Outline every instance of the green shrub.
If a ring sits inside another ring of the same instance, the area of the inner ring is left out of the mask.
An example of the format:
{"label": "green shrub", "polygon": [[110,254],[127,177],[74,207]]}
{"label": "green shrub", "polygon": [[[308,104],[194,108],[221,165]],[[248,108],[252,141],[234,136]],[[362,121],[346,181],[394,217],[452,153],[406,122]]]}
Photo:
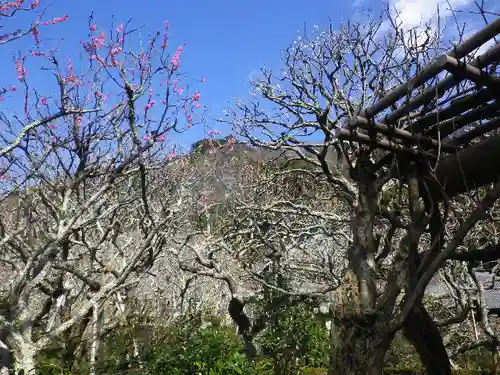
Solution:
{"label": "green shrub", "polygon": [[[386,368],[382,371],[384,375],[424,375],[425,373],[424,369],[404,368]],[[329,369],[325,368],[305,368],[301,370],[300,375],[327,375]],[[452,375],[485,375],[488,373],[484,371],[474,370],[457,370],[452,372]]]}
{"label": "green shrub", "polygon": [[399,368],[386,368],[383,370],[383,374],[386,375],[422,375],[425,373],[422,369],[410,368],[406,368],[403,367]]}
{"label": "green shrub", "polygon": [[481,370],[477,369],[473,370],[462,369],[460,370],[456,370],[452,372],[452,375],[488,375],[492,374],[492,372],[487,370]]}
{"label": "green shrub", "polygon": [[44,362],[38,364],[37,369],[37,374],[40,375],[73,375],[71,371],[68,369],[63,368],[60,364],[56,363],[56,361],[49,361],[51,360]]}
{"label": "green shrub", "polygon": [[[252,364],[245,356],[241,342],[233,326],[222,325],[219,319],[201,314],[197,314],[185,317],[170,325],[163,325],[158,322],[154,324],[138,320],[130,321],[127,326],[117,329],[103,341],[99,355],[98,370],[99,375],[199,375],[273,375],[272,368],[264,360]],[[37,357],[39,375],[87,375],[89,370],[87,353],[73,363],[66,363],[62,356],[58,354],[57,348],[51,348]],[[137,342],[140,354],[134,358],[132,349],[133,337]]]}
{"label": "green shrub", "polygon": [[298,372],[293,369],[304,368],[314,368],[327,367],[329,362],[330,342],[329,335],[324,323],[315,317],[310,308],[306,304],[302,304],[288,306],[281,311],[258,339],[258,343],[264,356],[271,358],[277,367],[281,367],[280,372],[275,369],[277,373],[284,374]]}
{"label": "green shrub", "polygon": [[300,375],[327,375],[328,371],[328,369],[326,368],[303,368]]}
{"label": "green shrub", "polygon": [[[330,338],[323,322],[317,320],[307,304],[301,302],[281,306],[277,314],[270,314],[268,326],[255,341],[263,354],[253,362],[249,361],[244,354],[243,345],[233,326],[221,323],[220,319],[209,315],[199,314],[185,316],[174,323],[165,324],[138,319],[128,321],[127,326],[117,329],[104,339],[99,355],[98,370],[99,375],[244,375],[327,375],[328,371],[330,347]],[[84,343],[82,348],[70,355],[57,345],[42,352],[37,358],[39,375],[87,375],[89,371],[87,344]],[[387,355],[384,375],[424,375],[418,356],[402,336],[397,336]],[[464,356],[456,363],[465,370],[454,371],[452,375],[477,375],[489,373],[492,366],[491,352],[477,349]],[[138,343],[139,355],[133,358],[133,338]]]}
{"label": "green shrub", "polygon": [[[105,374],[123,373],[141,375],[190,375],[194,374],[209,375],[238,375],[245,374],[252,375],[263,374],[257,371],[256,366],[247,360],[243,352],[242,344],[233,327],[221,324],[219,320],[211,318],[207,324],[207,317],[192,316],[181,320],[172,326],[161,329],[152,330],[149,345],[144,346],[140,356],[131,364],[126,361],[127,350],[123,350],[124,345],[120,345],[118,340],[115,345],[107,345],[106,360],[101,364],[100,373]],[[122,343],[127,341],[126,338],[122,338]],[[208,325],[203,327],[203,321]],[[130,370],[130,366],[136,370]]]}

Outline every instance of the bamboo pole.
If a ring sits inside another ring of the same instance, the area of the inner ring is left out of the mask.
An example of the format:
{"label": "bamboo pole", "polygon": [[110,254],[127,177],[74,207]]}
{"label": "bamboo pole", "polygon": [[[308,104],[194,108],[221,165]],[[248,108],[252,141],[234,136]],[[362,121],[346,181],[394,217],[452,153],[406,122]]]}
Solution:
{"label": "bamboo pole", "polygon": [[414,134],[405,130],[391,127],[385,124],[376,121],[372,121],[357,115],[354,119],[349,121],[349,125],[352,127],[359,126],[364,129],[370,129],[373,125],[374,129],[387,136],[394,136],[412,144],[435,149],[439,149],[451,153],[456,152],[456,147],[419,134]]}
{"label": "bamboo pole", "polygon": [[440,55],[431,63],[419,72],[413,79],[406,83],[402,84],[391,91],[371,106],[360,112],[360,116],[367,118],[373,117],[377,114],[385,109],[411,91],[415,88],[418,87],[444,70],[446,62],[446,55]]}
{"label": "bamboo pole", "polygon": [[[401,106],[397,109],[384,117],[384,123],[391,124],[395,122],[402,117],[416,108],[442,96],[444,93],[457,84],[461,77],[449,76],[424,92],[411,100],[406,104]],[[481,69],[494,62],[500,60],[500,45],[497,45],[484,54],[475,59],[468,64],[472,66]]]}
{"label": "bamboo pole", "polygon": [[[457,59],[462,58],[474,50],[478,48],[500,33],[500,17],[487,26],[476,33],[455,47],[445,55],[440,56],[426,67],[408,83],[403,84],[397,87],[371,106],[361,112],[360,115],[367,118],[373,117],[407,94],[411,90],[421,85],[434,76],[441,72],[447,56]],[[498,51],[494,48],[485,54],[480,56],[472,62],[470,64],[476,67],[481,68],[491,63],[494,59],[494,57]],[[437,90],[444,92],[455,84],[453,79],[447,79],[438,84]],[[404,115],[404,111],[396,111],[385,123],[389,123]],[[417,102],[422,104],[432,99],[432,94],[427,93]]]}
{"label": "bamboo pole", "polygon": [[478,137],[488,132],[500,128],[500,114],[499,117],[488,122],[484,124],[478,125],[473,129],[465,133],[451,139],[449,143],[456,145],[461,145],[469,143],[473,139]]}
{"label": "bamboo pole", "polygon": [[458,98],[452,101],[449,106],[441,110],[430,113],[415,121],[410,126],[410,128],[413,133],[422,133],[426,128],[430,128],[439,122],[441,123],[465,112],[471,109],[486,103],[498,95],[495,90],[487,89],[483,89],[478,92],[468,96]]}
{"label": "bamboo pole", "polygon": [[409,147],[383,139],[372,138],[368,135],[353,130],[343,129],[337,129],[336,132],[339,139],[347,141],[353,141],[358,142],[361,144],[370,145],[376,148],[388,151],[399,153],[403,153],[419,157],[424,157],[430,160],[436,160],[437,156],[432,153]]}
{"label": "bamboo pole", "polygon": [[485,86],[490,87],[493,89],[500,89],[500,78],[489,74],[474,66],[460,61],[450,56],[446,56],[447,61],[445,67],[448,70],[453,73],[462,75],[478,84],[481,84]]}
{"label": "bamboo pole", "polygon": [[441,158],[438,163],[435,170],[435,176],[430,176],[427,180],[430,187],[441,193],[441,199],[450,198],[463,193],[474,190],[490,183],[496,182],[500,180],[500,135],[496,135],[484,141],[479,144],[468,147],[455,154]]}
{"label": "bamboo pole", "polygon": [[485,119],[489,119],[493,117],[497,117],[500,109],[500,102],[495,102],[477,109],[469,112],[441,122],[424,133],[427,137],[435,138],[439,136],[441,138],[448,136],[457,130],[474,122]]}

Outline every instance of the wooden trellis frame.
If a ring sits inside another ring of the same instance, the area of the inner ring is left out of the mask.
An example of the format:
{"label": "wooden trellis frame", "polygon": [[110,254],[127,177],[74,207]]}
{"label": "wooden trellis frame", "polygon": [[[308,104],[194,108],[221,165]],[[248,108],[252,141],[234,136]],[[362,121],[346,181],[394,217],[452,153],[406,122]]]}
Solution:
{"label": "wooden trellis frame", "polygon": [[[417,157],[422,157],[435,163],[435,180],[447,197],[468,191],[500,179],[500,133],[478,140],[481,136],[500,128],[500,77],[495,74],[495,69],[500,63],[500,44],[496,44],[485,53],[468,62],[461,61],[472,52],[500,34],[500,17],[449,52],[438,57],[414,76],[410,81],[397,87],[372,105],[362,111],[348,122],[347,126],[338,130],[338,139],[354,141],[387,151],[378,166],[387,166],[396,153],[404,153]],[[458,85],[462,80],[468,80],[474,83],[476,87],[475,92],[471,93],[467,91],[459,94],[444,107],[428,110],[433,102]],[[423,92],[412,97],[412,91],[446,70],[451,74]],[[404,97],[408,99],[402,104],[393,106]],[[382,115],[389,107],[397,108],[391,112]],[[467,125],[471,128],[463,130]]]}

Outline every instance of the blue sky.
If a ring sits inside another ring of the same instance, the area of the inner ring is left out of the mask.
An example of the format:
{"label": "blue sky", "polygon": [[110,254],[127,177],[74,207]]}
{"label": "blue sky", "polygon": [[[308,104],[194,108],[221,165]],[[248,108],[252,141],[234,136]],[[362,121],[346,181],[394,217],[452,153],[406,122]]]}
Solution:
{"label": "blue sky", "polygon": [[[248,82],[249,76],[258,72],[262,65],[279,70],[281,63],[279,53],[305,29],[311,31],[314,25],[326,26],[331,18],[334,25],[339,24],[342,19],[355,17],[359,6],[379,8],[381,3],[377,0],[312,0],[308,1],[290,0],[255,0],[251,1],[223,0],[162,1],[154,0],[133,1],[129,0],[55,0],[49,8],[46,19],[66,14],[70,17],[67,22],[47,28],[44,32],[53,37],[64,38],[63,52],[75,59],[83,55],[79,40],[86,39],[88,31],[88,16],[93,11],[99,27],[109,29],[113,16],[116,24],[131,18],[133,26],[144,26],[144,33],[161,30],[165,20],[170,21],[170,51],[175,53],[175,48],[183,43],[187,43],[182,59],[182,70],[197,78],[206,77],[206,81],[201,88],[202,103],[208,107],[210,115],[218,117],[229,104],[239,97],[248,97],[250,86]],[[423,15],[434,13],[438,5],[443,9],[448,3],[444,0],[389,0],[391,5],[401,10],[403,19],[409,23],[417,23]],[[32,38],[28,37],[23,40],[0,47],[0,68],[3,73],[0,79],[0,88],[12,82],[16,84],[16,71],[11,57],[19,48],[25,52],[32,44]],[[203,136],[203,128],[184,135],[182,142],[188,145]],[[47,73],[31,71],[39,88],[46,83]],[[10,110],[23,103],[21,98],[13,98],[14,102],[0,103],[0,108]],[[458,9],[471,4],[473,0],[449,0]],[[9,23],[0,20],[7,28],[12,29],[22,22],[22,16]],[[209,126],[222,130],[227,134],[228,130],[212,122]],[[47,5],[49,0],[41,0],[41,5]],[[448,15],[441,10],[443,16]]]}
{"label": "blue sky", "polygon": [[[98,0],[74,1],[68,0],[56,0],[47,13],[46,19],[67,14],[70,20],[43,30],[47,35],[64,38],[64,52],[74,58],[82,54],[79,40],[86,39],[88,31],[88,16],[93,10],[98,25],[108,29],[114,16],[115,23],[132,18],[132,26],[145,26],[143,30],[150,32],[161,30],[165,20],[170,21],[170,45],[173,52],[178,45],[187,43],[182,59],[182,69],[194,77],[206,77],[206,81],[201,89],[203,103],[215,117],[237,97],[247,96],[250,88],[248,81],[250,74],[255,73],[264,65],[274,68],[280,68],[280,51],[293,41],[303,28],[312,29],[313,25],[327,25],[329,16],[336,24],[342,17],[351,16],[354,9],[352,1],[316,0],[307,2],[296,0],[255,0],[251,1],[221,0],[164,1]],[[19,49],[26,49],[32,45],[32,38],[28,37],[24,40],[1,47],[0,70],[11,73],[0,78],[0,86],[16,80],[15,67],[10,56]],[[185,141],[190,142],[203,135],[196,131],[191,133]],[[41,72],[29,72],[32,76],[37,75],[44,77]],[[42,0],[41,4],[46,5],[46,1]],[[219,129],[221,125],[213,125]]]}

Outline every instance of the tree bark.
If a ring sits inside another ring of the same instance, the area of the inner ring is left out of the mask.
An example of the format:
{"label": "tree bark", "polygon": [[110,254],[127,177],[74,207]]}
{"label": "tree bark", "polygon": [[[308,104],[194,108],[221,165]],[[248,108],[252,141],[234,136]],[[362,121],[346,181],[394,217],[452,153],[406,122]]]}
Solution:
{"label": "tree bark", "polygon": [[[412,307],[403,323],[403,334],[416,350],[419,355],[420,359],[426,370],[426,374],[431,375],[451,375],[451,364],[440,332],[437,325],[429,314],[422,302],[422,295],[415,302]],[[423,200],[425,210],[430,217],[429,226],[432,246],[427,250],[426,256],[428,261],[434,260],[441,250],[444,243],[444,220],[438,205],[439,197],[438,195],[427,192],[420,179],[418,186],[413,187],[414,194],[413,199],[416,203],[419,195]],[[418,271],[423,261],[423,256],[417,250],[418,242],[423,228],[418,217],[413,217],[412,227],[417,235],[413,236],[414,240],[409,252],[409,264],[407,272],[407,289],[419,276]],[[412,180],[415,186],[418,183],[414,180]],[[412,176],[414,178],[422,174]],[[426,169],[425,173],[429,173]]]}
{"label": "tree bark", "polygon": [[331,362],[328,375],[381,375],[383,370],[383,361],[393,336],[387,329],[388,324],[387,317],[376,310],[376,304],[377,294],[375,280],[375,256],[377,245],[373,230],[374,220],[377,210],[377,198],[378,194],[375,175],[371,172],[372,164],[369,151],[364,149],[359,155],[355,169],[351,171],[358,188],[358,197],[354,207],[354,214],[352,218],[353,243],[347,250],[349,264],[340,286],[336,291],[333,313],[332,344]]}
{"label": "tree bark", "polygon": [[244,311],[244,303],[241,298],[233,297],[230,301],[228,307],[228,311],[233,321],[236,325],[238,329],[238,332],[241,337],[243,341],[246,355],[248,359],[253,360],[257,354],[257,349],[253,342],[252,328],[252,324],[249,317]]}
{"label": "tree bark", "polygon": [[421,302],[413,307],[404,323],[403,330],[403,334],[414,347],[419,355],[420,359],[426,370],[427,375],[451,375],[451,364],[440,333],[436,323],[428,313]]}
{"label": "tree bark", "polygon": [[21,342],[19,346],[14,349],[15,368],[17,374],[30,375],[37,375],[35,358],[36,354],[36,349],[34,344],[29,342]]}
{"label": "tree bark", "polygon": [[62,355],[61,355],[63,363],[67,366],[68,369],[73,369],[73,366],[76,362],[76,357],[84,358],[87,354],[87,347],[84,341],[84,335],[88,325],[91,321],[93,311],[91,309],[84,317],[80,324],[65,332],[63,334],[64,347],[62,349]]}
{"label": "tree bark", "polygon": [[332,325],[332,347],[331,360],[328,375],[381,375],[383,371],[384,358],[391,341],[391,335],[384,330],[384,326],[374,322],[369,318],[361,319],[353,318],[340,324],[338,322]]}
{"label": "tree bark", "polygon": [[22,331],[18,331],[12,327],[10,327],[2,333],[2,347],[9,351],[9,357],[12,362],[12,366],[15,370],[15,374],[32,375],[36,375],[36,363],[35,359],[39,349],[36,344],[31,339],[31,327],[26,328]]}
{"label": "tree bark", "polygon": [[89,375],[97,375],[97,364],[100,342],[101,334],[100,336],[101,328],[101,321],[100,317],[101,313],[99,307],[97,303],[95,303],[92,312],[93,317],[92,326],[92,331],[90,347],[90,366]]}
{"label": "tree bark", "polygon": [[0,375],[8,375],[11,368],[12,368],[13,362],[12,354],[9,348],[8,347],[3,341],[5,339],[0,333]]}

